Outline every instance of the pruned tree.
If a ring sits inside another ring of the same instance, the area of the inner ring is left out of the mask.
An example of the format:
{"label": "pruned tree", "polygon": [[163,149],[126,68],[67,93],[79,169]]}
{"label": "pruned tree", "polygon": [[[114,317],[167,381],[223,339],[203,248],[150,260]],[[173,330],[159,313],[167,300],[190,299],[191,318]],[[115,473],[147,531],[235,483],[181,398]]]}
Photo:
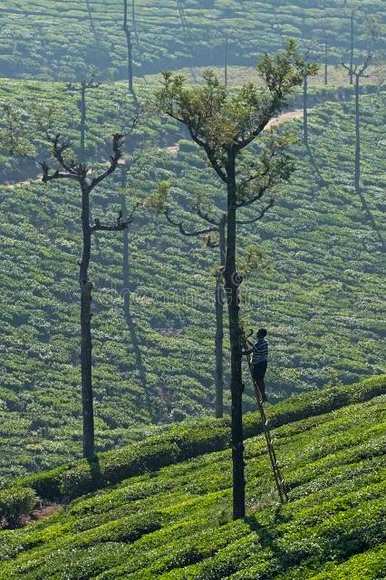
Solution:
{"label": "pruned tree", "polygon": [[279,113],[292,91],[303,82],[305,62],[298,53],[295,42],[290,41],[286,50],[272,57],[266,54],[258,65],[258,70],[263,82],[263,89],[250,82],[237,91],[228,91],[211,70],[204,74],[204,83],[200,86],[188,86],[183,76],[164,72],[162,88],[157,94],[162,111],[186,127],[192,139],[206,154],[209,164],[226,189],[226,206],[227,228],[225,265],[223,273],[228,308],[231,361],[231,420],[233,476],[233,517],[237,519],[245,516],[245,490],[242,397],[243,390],[239,292],[242,279],[237,269],[237,216],[240,209],[252,206],[292,174],[293,163],[285,152],[288,141],[284,138],[272,139],[260,154],[253,168],[243,160],[243,151],[259,137],[271,119]]}
{"label": "pruned tree", "polygon": [[349,21],[349,40],[348,63],[347,68],[350,86],[354,84],[354,76],[355,58],[357,39],[357,19],[360,9],[360,2],[357,0],[344,0],[344,9],[346,14]]}
{"label": "pruned tree", "polygon": [[134,85],[134,76],[133,53],[133,48],[132,35],[135,30],[135,0],[132,0],[132,12],[131,25],[129,25],[129,7],[128,0],[123,0],[123,23],[122,27],[125,35],[126,40],[127,54],[128,78],[128,88],[129,94],[135,96]]}
{"label": "pruned tree", "polygon": [[351,70],[350,66],[342,65],[349,71],[355,81],[354,85],[355,87],[355,136],[356,134],[355,143],[355,166],[354,177],[355,189],[357,193],[360,193],[361,169],[361,130],[360,99],[360,92],[361,80],[367,76],[367,72],[373,57],[371,54],[368,54],[365,60],[360,64],[355,65]]}
{"label": "pruned tree", "polygon": [[343,62],[342,65],[348,72],[354,84],[355,98],[355,145],[354,180],[354,189],[361,202],[362,207],[383,249],[385,243],[381,232],[373,216],[363,191],[361,182],[362,166],[361,135],[361,105],[360,101],[362,80],[368,77],[369,67],[375,62],[375,46],[376,42],[379,37],[380,30],[377,21],[373,19],[366,19],[367,37],[367,50],[361,61],[354,64],[350,56],[349,64]]}
{"label": "pruned tree", "polygon": [[[223,274],[225,265],[226,249],[226,235],[227,213],[217,208],[210,212],[202,210],[202,202],[199,201],[193,205],[193,211],[202,222],[206,224],[203,228],[193,229],[174,216],[171,207],[167,205],[162,206],[162,210],[169,224],[177,229],[182,236],[203,238],[206,246],[218,250],[218,262],[215,273],[215,288],[214,293],[215,315],[215,347],[214,351],[215,357],[214,375],[215,389],[215,418],[222,418],[224,413],[224,349],[223,345],[224,335],[224,283]],[[260,220],[273,205],[273,198],[257,215],[250,219],[237,220],[237,226],[249,225]]]}
{"label": "pruned tree", "polygon": [[215,317],[216,321],[215,338],[215,369],[214,373],[215,383],[215,414],[217,418],[223,417],[224,401],[224,379],[223,356],[223,339],[224,335],[223,314],[223,304],[224,300],[223,283],[223,271],[225,264],[226,240],[226,215],[223,211],[220,215],[210,215],[202,210],[199,204],[194,208],[195,213],[207,224],[202,228],[198,229],[192,229],[184,225],[183,222],[175,218],[169,206],[164,208],[164,214],[169,225],[174,226],[183,235],[189,237],[203,237],[208,247],[218,248],[219,252],[219,260],[215,275],[216,280],[215,289]]}
{"label": "pruned tree", "polygon": [[351,8],[350,17],[350,64],[348,69],[349,75],[349,80],[351,85],[353,85],[354,69],[354,61],[355,39],[355,10]]}
{"label": "pruned tree", "polygon": [[75,182],[79,187],[81,199],[82,250],[79,265],[79,277],[81,306],[80,311],[81,343],[81,363],[83,434],[83,455],[88,459],[92,459],[95,454],[93,396],[92,369],[92,357],[91,310],[93,285],[89,278],[89,268],[92,250],[92,237],[97,231],[114,232],[121,231],[127,227],[128,222],[119,214],[115,223],[102,223],[98,218],[92,222],[90,206],[90,198],[95,189],[114,173],[118,166],[122,156],[123,135],[118,134],[114,135],[112,143],[112,155],[107,167],[99,172],[91,166],[73,158],[69,151],[70,143],[63,140],[59,134],[52,138],[52,155],[56,163],[56,168],[51,169],[46,161],[41,164],[44,183],[60,180]]}
{"label": "pruned tree", "polygon": [[72,82],[67,84],[67,91],[74,94],[79,94],[78,106],[80,113],[80,125],[79,123],[80,139],[79,144],[80,152],[79,156],[82,163],[86,160],[86,144],[87,122],[87,96],[88,92],[96,89],[101,86],[101,82],[97,80],[95,71],[91,71],[91,73],[78,82],[74,83]]}

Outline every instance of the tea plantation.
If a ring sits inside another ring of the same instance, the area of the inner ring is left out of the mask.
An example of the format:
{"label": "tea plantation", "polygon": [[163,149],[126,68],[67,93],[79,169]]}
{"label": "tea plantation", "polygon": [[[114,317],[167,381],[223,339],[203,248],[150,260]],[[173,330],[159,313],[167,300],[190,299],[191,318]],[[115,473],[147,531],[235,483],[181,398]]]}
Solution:
{"label": "tea plantation", "polygon": [[[385,265],[373,223],[367,220],[353,190],[353,102],[328,102],[314,108],[310,116],[310,137],[316,160],[328,186],[320,187],[302,145],[293,146],[299,166],[289,185],[280,192],[275,206],[263,220],[244,230],[239,263],[248,265],[242,298],[245,326],[268,325],[271,337],[272,359],[268,382],[272,402],[295,393],[385,372]],[[165,223],[164,218],[144,209],[138,212],[129,234],[131,311],[128,322],[123,315],[122,282],[122,234],[98,235],[91,276],[95,286],[93,327],[94,333],[96,420],[98,450],[108,449],[142,437],[153,425],[213,412],[214,271],[218,254],[199,240],[182,237]],[[9,477],[57,465],[81,455],[81,439],[77,262],[79,258],[79,192],[70,186],[48,187],[37,181],[0,185],[1,289],[2,358],[0,391],[1,477]],[[159,182],[168,178],[174,193],[175,215],[189,227],[200,223],[190,214],[191,201],[196,194],[204,194],[221,208],[221,189],[197,151],[172,124],[158,121],[149,113],[139,126],[129,143],[132,159],[126,195],[130,199],[144,200],[155,191]],[[384,174],[385,143],[382,130],[385,120],[385,91],[363,96],[363,180],[368,203],[378,230],[385,231]],[[89,152],[96,157],[106,154],[105,136],[120,128],[114,115],[120,95],[115,85],[98,88],[89,103]],[[73,118],[70,134],[76,140],[76,102],[61,85],[41,85],[7,81],[2,84],[0,94],[25,104],[36,95],[46,94],[43,106],[66,101],[66,113],[54,119],[58,127],[66,127]],[[121,181],[119,174],[93,198],[95,217],[115,219],[120,207]],[[249,385],[244,396],[246,409],[255,408]],[[15,163],[4,170],[4,176],[15,176]],[[290,125],[300,134],[300,121]]]}
{"label": "tea plantation", "polygon": [[[386,580],[386,169],[386,1],[380,0],[1,0],[0,11],[0,580]],[[219,405],[219,363],[223,357],[224,404]],[[218,290],[223,290],[223,329],[219,327]],[[245,337],[259,339],[250,351],[246,348]],[[223,330],[223,354],[217,348]]]}
{"label": "tea plantation", "polygon": [[[270,409],[269,416],[277,452],[289,492],[289,503],[279,507],[274,491],[258,417],[253,414],[246,417],[246,442],[248,515],[244,520],[232,521],[230,510],[231,494],[231,469],[228,422],[214,420],[183,424],[120,450],[99,455],[98,461],[91,465],[82,462],[27,478],[0,492],[0,515],[6,497],[13,498],[13,510],[33,511],[38,493],[43,501],[56,500],[52,515],[18,529],[0,531],[0,579],[64,579],[97,578],[106,580],[147,578],[220,580],[226,578],[243,580],[261,578],[337,580],[380,579],[385,577],[385,424],[386,381],[384,376],[350,386],[323,390],[317,394],[294,397]],[[23,495],[29,497],[29,502],[16,501]]]}
{"label": "tea plantation", "polygon": [[[260,2],[253,0],[135,0],[135,17],[133,22],[130,2],[129,19],[133,32],[135,71],[137,75],[171,68],[223,64],[225,36],[229,38],[229,59],[232,64],[255,64],[256,56],[264,51],[278,50],[286,37],[297,38],[311,46],[313,57],[319,62],[324,58],[325,42],[327,40],[329,64],[340,64],[349,51],[350,41],[350,5],[344,0],[307,1],[295,0]],[[122,28],[123,0],[35,0],[29,3],[22,0],[3,0],[0,7],[0,75],[52,79],[73,79],[84,74],[87,67],[96,66],[104,78],[125,78],[127,49]],[[360,4],[370,16],[382,14],[383,0],[362,0]],[[359,15],[356,33],[356,45],[359,51],[364,48],[366,30],[363,17]]]}

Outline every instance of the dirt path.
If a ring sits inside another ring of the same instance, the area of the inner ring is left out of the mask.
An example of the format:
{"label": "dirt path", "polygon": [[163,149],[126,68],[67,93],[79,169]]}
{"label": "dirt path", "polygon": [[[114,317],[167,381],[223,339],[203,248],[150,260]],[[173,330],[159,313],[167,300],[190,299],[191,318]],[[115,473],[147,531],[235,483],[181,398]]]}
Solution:
{"label": "dirt path", "polygon": [[296,110],[287,112],[280,115],[272,119],[271,120],[267,125],[265,129],[266,130],[274,128],[279,126],[287,122],[294,120],[301,119],[303,116],[303,109],[298,109]]}
{"label": "dirt path", "polygon": [[[269,122],[265,128],[265,131],[279,126],[287,122],[294,120],[301,119],[303,116],[303,110],[301,109],[292,111],[286,112],[274,118]],[[43,176],[39,176],[32,180],[19,181],[12,183],[6,183],[0,184],[0,187],[9,188],[27,186],[38,182]],[[166,152],[168,152],[171,156],[175,157],[179,154],[180,147],[178,143],[176,143],[165,148]]]}
{"label": "dirt path", "polygon": [[175,144],[167,147],[165,149],[169,154],[173,156],[177,156],[177,155],[179,151],[180,147],[178,143]]}
{"label": "dirt path", "polygon": [[30,515],[25,515],[21,517],[20,522],[20,526],[24,527],[34,521],[41,520],[46,518],[58,512],[62,508],[62,504],[52,503],[42,504],[37,507]]}
{"label": "dirt path", "polygon": [[42,176],[38,176],[38,177],[32,180],[19,181],[13,182],[8,182],[0,183],[0,187],[5,188],[9,188],[9,189],[17,187],[28,186],[38,182],[42,180]]}

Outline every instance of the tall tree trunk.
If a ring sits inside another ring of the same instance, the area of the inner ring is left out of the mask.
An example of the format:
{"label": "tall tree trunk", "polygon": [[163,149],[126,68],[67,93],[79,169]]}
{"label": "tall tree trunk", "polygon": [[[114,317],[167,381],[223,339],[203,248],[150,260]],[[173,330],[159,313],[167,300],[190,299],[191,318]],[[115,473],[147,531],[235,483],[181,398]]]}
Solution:
{"label": "tall tree trunk", "polygon": [[83,453],[84,457],[89,459],[95,456],[94,429],[93,395],[92,378],[92,348],[91,323],[92,285],[88,278],[88,272],[91,254],[91,236],[92,234],[90,224],[90,196],[88,188],[86,184],[82,183],[81,187],[82,193],[82,223],[83,243],[79,277],[81,297],[81,313],[80,317],[81,329],[81,366],[82,388],[83,435]]}
{"label": "tall tree trunk", "polygon": [[139,43],[139,39],[138,34],[136,19],[136,9],[135,0],[132,0],[132,22],[133,30],[135,35],[135,39],[137,44]]}
{"label": "tall tree trunk", "polygon": [[81,81],[80,102],[80,111],[81,115],[80,124],[80,158],[83,163],[85,160],[85,151],[86,129],[87,110],[86,99],[86,81]]}
{"label": "tall tree trunk", "polygon": [[236,229],[237,195],[235,165],[235,151],[232,145],[228,151],[227,170],[228,181],[227,186],[227,250],[224,274],[225,282],[225,288],[228,304],[231,359],[231,397],[232,409],[231,416],[233,475],[233,518],[238,519],[245,516],[245,489],[244,466],[243,424],[242,409],[242,393],[243,389],[242,378],[242,363],[241,338],[239,316],[239,289],[240,281],[236,266]]}
{"label": "tall tree trunk", "polygon": [[215,354],[215,374],[216,396],[216,418],[222,418],[224,409],[224,383],[223,360],[223,340],[224,336],[223,319],[223,302],[224,295],[223,278],[223,274],[222,270],[225,264],[225,256],[226,252],[225,241],[225,219],[222,219],[219,226],[219,235],[220,261],[221,267],[216,274],[215,307],[216,317]]}
{"label": "tall tree trunk", "polygon": [[309,147],[309,143],[308,120],[308,77],[305,73],[303,83],[303,139],[304,143],[307,148]]}
{"label": "tall tree trunk", "polygon": [[325,61],[324,72],[324,81],[325,85],[328,85],[328,42],[326,38],[325,43],[325,52],[324,57]]}
{"label": "tall tree trunk", "polygon": [[229,53],[229,41],[227,36],[225,39],[225,46],[224,65],[224,82],[226,89],[228,86],[228,73]]}
{"label": "tall tree trunk", "polygon": [[133,85],[133,63],[132,42],[132,38],[131,31],[128,24],[128,0],[123,0],[124,4],[124,13],[123,28],[125,35],[126,39],[128,60],[127,62],[128,68],[128,89],[130,94],[134,94]]}
{"label": "tall tree trunk", "polygon": [[385,243],[382,232],[377,223],[368,204],[361,185],[361,126],[360,103],[360,74],[356,73],[355,76],[355,166],[354,185],[356,194],[359,196],[362,206],[362,208],[366,215],[380,243],[382,249],[385,250]]}
{"label": "tall tree trunk", "polygon": [[361,193],[361,188],[360,184],[361,176],[361,146],[360,123],[360,77],[358,73],[355,76],[355,131],[356,135],[355,146],[355,189],[358,195]]}
{"label": "tall tree trunk", "polygon": [[355,34],[355,26],[354,11],[351,12],[350,23],[350,67],[349,74],[350,84],[353,85],[354,79],[354,56]]}

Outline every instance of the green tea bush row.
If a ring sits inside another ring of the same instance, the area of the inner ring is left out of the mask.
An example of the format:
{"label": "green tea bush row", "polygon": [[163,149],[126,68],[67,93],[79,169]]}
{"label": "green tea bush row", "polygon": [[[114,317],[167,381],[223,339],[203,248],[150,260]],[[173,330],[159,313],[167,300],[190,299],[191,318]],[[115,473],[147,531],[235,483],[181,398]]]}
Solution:
{"label": "green tea bush row", "polygon": [[225,577],[254,580],[259,577],[301,580],[315,576],[325,569],[333,571],[342,565],[342,570],[349,570],[350,561],[368,554],[374,570],[380,569],[379,557],[374,556],[384,539],[384,458],[382,454],[382,428],[385,418],[384,397],[377,397],[369,401],[346,406],[327,414],[309,417],[295,423],[284,425],[273,432],[285,479],[298,484],[289,492],[290,502],[281,508],[277,505],[262,436],[246,441],[248,517],[233,523],[231,511],[231,471],[230,450],[211,453],[162,468],[157,472],[131,477],[115,486],[75,500],[52,516],[21,529],[0,531],[0,556],[3,560],[0,579],[26,577],[30,580],[53,578],[73,580],[92,577],[108,580],[162,577],[166,580],[208,578],[219,580]]}
{"label": "green tea bush row", "polygon": [[[331,0],[322,4],[314,0],[309,3],[299,0],[282,3],[273,0],[265,3],[245,2],[241,4],[224,0],[192,0],[183,4],[183,16],[173,0],[151,0],[136,6],[136,34],[133,38],[135,75],[155,70],[203,65],[222,64],[224,60],[224,30],[230,30],[229,57],[231,62],[252,63],[258,53],[279,49],[287,36],[311,41],[311,57],[320,61],[324,52],[322,47],[327,33],[329,62],[339,64],[349,49],[349,11]],[[42,78],[66,78],[81,74],[91,66],[97,66],[101,75],[124,78],[127,74],[125,40],[122,29],[122,3],[117,0],[109,0],[107,12],[102,2],[79,3],[72,0],[57,0],[54,6],[50,0],[35,0],[31,2],[4,0],[0,16],[0,22],[4,33],[0,43],[0,70],[3,75],[28,76],[33,75]],[[363,0],[362,4],[370,13],[382,14],[382,3],[371,0]],[[359,25],[356,38],[363,50],[365,27]]]}
{"label": "green tea bush row", "polygon": [[[230,444],[229,420],[206,419],[199,421],[170,427],[156,436],[150,436],[145,440],[120,449],[99,454],[94,462],[80,461],[69,467],[61,467],[49,472],[36,473],[20,480],[20,484],[31,486],[42,499],[74,498],[103,487],[116,483],[128,477],[157,470],[164,466],[215,451],[226,449]],[[269,419],[271,427],[275,428],[307,417],[320,415],[350,404],[366,401],[386,392],[386,376],[372,378],[362,383],[344,387],[322,390],[292,398],[269,409]],[[255,413],[245,416],[245,436],[249,438],[260,434],[262,430],[259,415]]]}
{"label": "green tea bush row", "polygon": [[[317,191],[314,176],[300,145],[295,150],[299,167],[290,186],[283,191],[275,206],[255,228],[245,230],[240,250],[241,257],[246,253],[244,244],[253,245],[263,253],[263,276],[259,267],[245,277],[245,292],[253,301],[242,305],[245,318],[255,325],[256,317],[270,328],[272,358],[267,379],[269,396],[274,403],[293,394],[357,380],[384,372],[385,349],[384,278],[378,245],[352,189],[354,111],[350,103],[326,103],[310,113],[310,142],[328,178],[330,186]],[[154,424],[165,424],[214,412],[213,353],[213,269],[218,258],[211,248],[173,233],[164,222],[141,214],[130,232],[132,315],[146,375],[140,376],[132,336],[124,319],[120,289],[122,270],[122,241],[120,236],[99,236],[93,262],[94,300],[97,315],[93,319],[95,367],[94,374],[97,450],[116,449],[157,430]],[[1,437],[4,451],[0,457],[0,481],[76,461],[81,455],[81,419],[77,266],[79,242],[79,194],[69,184],[46,188],[38,182],[17,187],[1,187],[0,241],[2,246],[0,279],[3,301],[0,317],[3,344],[0,401]],[[220,202],[222,192],[194,148],[171,155],[161,148],[152,159],[142,151],[130,170],[128,192],[141,198],[153,192],[159,179],[178,180],[178,203],[187,226],[199,226],[189,211],[191,195],[200,193]],[[382,182],[384,158],[382,148],[372,147],[384,124],[385,92],[363,97],[363,154],[367,196],[375,220],[382,224]],[[30,104],[33,92],[42,98],[46,89],[47,106],[61,98],[77,123],[76,99],[65,93],[64,86],[4,81],[0,87],[1,99],[14,98],[21,104]],[[90,101],[91,146],[103,136],[104,106],[112,113],[118,98],[111,87],[100,87]],[[95,198],[95,217],[104,217],[102,211],[111,199],[111,212],[105,218],[114,220],[119,209],[120,176]],[[246,370],[244,403],[246,412],[257,408]],[[164,135],[166,144],[173,134],[172,128],[161,129],[154,124],[151,139]],[[193,292],[194,301],[181,304],[179,299]],[[229,411],[229,388],[225,391],[225,406]],[[336,242],[331,253],[330,239]],[[252,435],[257,421],[252,420]],[[224,376],[228,383],[227,363]],[[246,433],[251,425],[246,419]]]}
{"label": "green tea bush row", "polygon": [[330,563],[324,567],[320,573],[313,576],[313,580],[341,580],[354,579],[371,580],[378,579],[380,580],[386,576],[386,545],[385,543],[363,553],[354,556],[342,563]]}

